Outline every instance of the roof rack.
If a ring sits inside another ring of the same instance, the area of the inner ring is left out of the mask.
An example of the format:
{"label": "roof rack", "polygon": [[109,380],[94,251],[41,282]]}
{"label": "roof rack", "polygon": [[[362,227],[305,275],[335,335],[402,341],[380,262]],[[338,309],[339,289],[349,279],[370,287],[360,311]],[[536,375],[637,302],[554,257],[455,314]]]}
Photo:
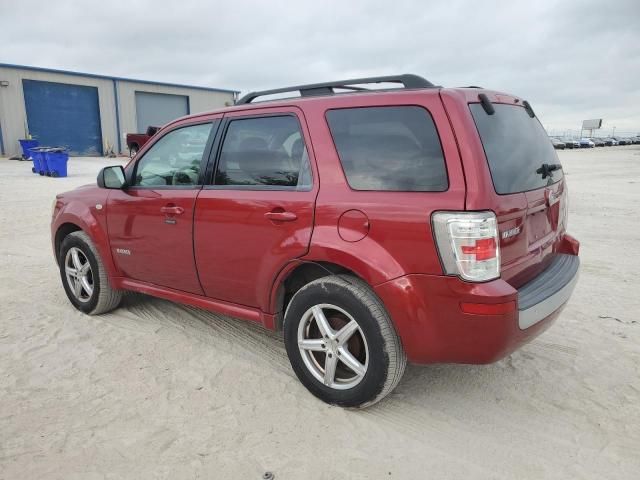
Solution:
{"label": "roof rack", "polygon": [[251,92],[239,99],[236,103],[238,105],[250,103],[258,97],[275,94],[290,92],[299,92],[302,97],[312,96],[331,95],[335,93],[334,89],[342,89],[358,91],[369,91],[366,88],[354,86],[355,85],[383,83],[398,83],[404,86],[402,88],[410,89],[427,88],[435,88],[436,86],[422,77],[412,74],[403,74],[399,75],[361,78],[335,81],[320,83],[294,86],[276,89]]}

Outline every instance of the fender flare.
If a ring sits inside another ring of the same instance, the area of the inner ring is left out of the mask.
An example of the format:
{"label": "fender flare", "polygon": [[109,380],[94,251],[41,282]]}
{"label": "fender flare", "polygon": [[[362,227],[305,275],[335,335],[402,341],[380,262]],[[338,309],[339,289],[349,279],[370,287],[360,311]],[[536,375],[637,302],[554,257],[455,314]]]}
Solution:
{"label": "fender flare", "polygon": [[[110,280],[118,276],[118,270],[115,265],[111,252],[109,240],[106,230],[100,223],[92,213],[88,207],[77,204],[70,204],[56,219],[53,229],[53,241],[55,250],[55,241],[58,232],[63,225],[68,224],[76,225],[90,237],[99,253]],[[57,258],[58,252],[54,252]]]}
{"label": "fender flare", "polygon": [[380,246],[376,244],[380,254],[365,257],[349,251],[330,246],[314,245],[305,256],[290,260],[280,271],[273,281],[268,302],[268,313],[276,314],[278,305],[280,288],[292,272],[303,263],[323,262],[333,264],[353,272],[373,288],[377,285],[405,274],[400,266],[390,254]]}

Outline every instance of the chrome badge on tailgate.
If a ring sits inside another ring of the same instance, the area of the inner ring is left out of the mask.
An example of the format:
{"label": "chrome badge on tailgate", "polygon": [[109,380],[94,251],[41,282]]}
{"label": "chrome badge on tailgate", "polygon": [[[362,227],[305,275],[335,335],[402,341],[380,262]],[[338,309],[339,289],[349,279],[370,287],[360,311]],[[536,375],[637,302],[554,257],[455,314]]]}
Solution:
{"label": "chrome badge on tailgate", "polygon": [[507,239],[513,237],[517,235],[521,232],[521,228],[522,227],[518,226],[504,231],[501,234],[502,239]]}

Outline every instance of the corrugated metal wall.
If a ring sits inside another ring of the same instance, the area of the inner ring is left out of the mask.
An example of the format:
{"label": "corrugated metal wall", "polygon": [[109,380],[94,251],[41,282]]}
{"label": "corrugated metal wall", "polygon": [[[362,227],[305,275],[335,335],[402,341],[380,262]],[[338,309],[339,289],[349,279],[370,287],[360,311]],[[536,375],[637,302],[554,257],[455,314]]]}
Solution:
{"label": "corrugated metal wall", "polygon": [[98,98],[101,121],[101,134],[103,143],[109,142],[112,146],[117,139],[115,115],[115,102],[112,81],[107,79],[95,78],[41,71],[0,67],[0,81],[8,81],[8,86],[0,87],[0,122],[2,122],[2,131],[5,154],[13,155],[21,152],[18,139],[25,138],[27,122],[24,93],[22,79],[35,80],[96,87],[98,91]]}
{"label": "corrugated metal wall", "polygon": [[8,82],[8,86],[0,86],[0,119],[2,140],[5,155],[13,155],[21,152],[18,140],[26,136],[27,120],[22,79],[96,87],[98,92],[98,101],[100,113],[100,130],[104,151],[110,147],[118,151],[118,123],[120,128],[120,153],[126,153],[127,149],[124,137],[128,133],[134,133],[138,131],[135,101],[135,91],[188,96],[190,113],[196,113],[216,109],[233,102],[233,92],[150,83],[105,77],[59,72],[14,66],[0,66],[0,81]]}
{"label": "corrugated metal wall", "polygon": [[[121,129],[123,136],[127,133],[138,132],[138,127],[137,122],[135,97],[136,91],[177,95],[183,95],[189,97],[189,113],[193,114],[212,110],[224,107],[226,103],[233,104],[233,94],[230,93],[161,85],[149,84],[122,80],[118,82],[118,92]],[[122,142],[122,148],[126,151],[126,144],[123,137]]]}

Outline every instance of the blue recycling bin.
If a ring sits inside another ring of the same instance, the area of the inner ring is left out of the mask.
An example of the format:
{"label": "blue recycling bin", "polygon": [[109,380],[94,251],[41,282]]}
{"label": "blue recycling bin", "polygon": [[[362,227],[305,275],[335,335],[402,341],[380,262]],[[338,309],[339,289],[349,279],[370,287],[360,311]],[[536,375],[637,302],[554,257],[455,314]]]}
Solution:
{"label": "blue recycling bin", "polygon": [[31,155],[30,153],[30,149],[34,148],[39,146],[39,142],[37,140],[31,139],[20,139],[19,141],[21,148],[23,152],[23,157],[24,159],[28,159]]}
{"label": "blue recycling bin", "polygon": [[38,167],[39,167],[37,158],[38,156],[38,152],[36,152],[33,148],[29,148],[27,156],[32,160],[32,172],[36,174],[38,173]]}
{"label": "blue recycling bin", "polygon": [[44,148],[40,147],[30,148],[29,150],[33,163],[32,172],[42,175],[46,175],[48,170],[44,153]]}
{"label": "blue recycling bin", "polygon": [[47,169],[51,177],[67,177],[67,165],[69,157],[67,149],[62,148],[48,148],[45,153]]}

